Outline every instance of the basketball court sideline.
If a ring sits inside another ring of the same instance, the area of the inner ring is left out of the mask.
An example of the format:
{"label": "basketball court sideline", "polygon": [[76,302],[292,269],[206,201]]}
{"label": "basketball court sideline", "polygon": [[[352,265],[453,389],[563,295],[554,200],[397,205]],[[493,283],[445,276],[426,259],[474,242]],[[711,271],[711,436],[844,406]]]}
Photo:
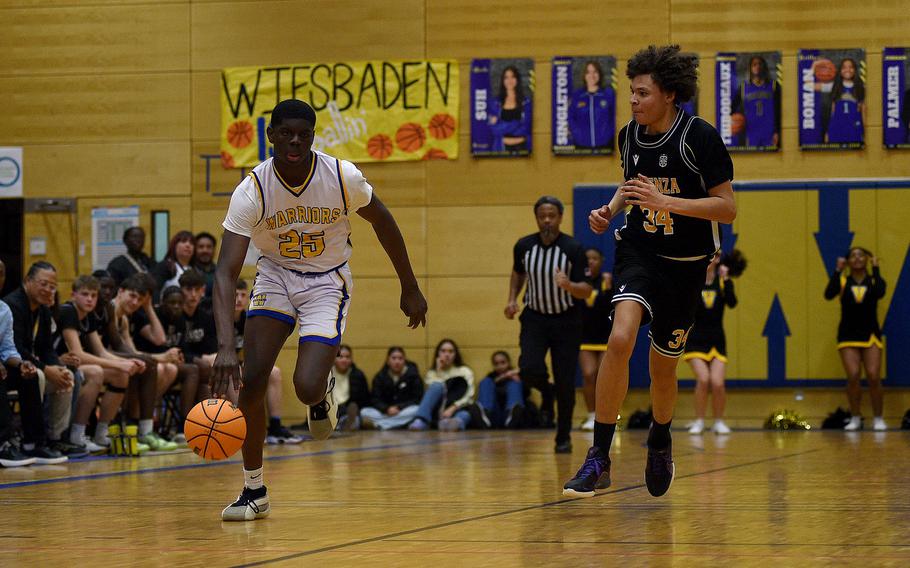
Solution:
{"label": "basketball court sideline", "polygon": [[65,465],[0,471],[0,505],[14,521],[1,537],[0,565],[20,565],[119,566],[298,566],[316,559],[322,565],[406,566],[447,565],[496,566],[597,566],[621,560],[638,566],[713,562],[756,566],[773,561],[806,565],[908,565],[910,549],[897,527],[906,526],[910,512],[904,473],[910,463],[907,438],[901,432],[736,432],[732,437],[674,435],[677,477],[667,497],[648,497],[642,478],[645,454],[643,431],[621,432],[613,453],[613,487],[592,499],[562,498],[561,487],[587,444],[575,434],[576,456],[553,455],[548,431],[463,434],[366,433],[292,447],[269,447],[266,472],[274,509],[270,518],[250,523],[221,523],[219,510],[237,488],[238,461],[204,462],[191,453],[128,459],[92,459]]}

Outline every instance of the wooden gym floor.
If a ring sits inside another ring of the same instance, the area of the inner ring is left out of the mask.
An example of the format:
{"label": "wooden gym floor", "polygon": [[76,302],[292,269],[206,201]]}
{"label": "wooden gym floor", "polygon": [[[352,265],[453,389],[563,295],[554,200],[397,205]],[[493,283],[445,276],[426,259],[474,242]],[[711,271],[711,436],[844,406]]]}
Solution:
{"label": "wooden gym floor", "polygon": [[613,488],[592,499],[562,498],[561,485],[581,463],[589,437],[575,432],[575,455],[557,456],[552,453],[552,432],[420,433],[359,433],[323,442],[268,449],[265,476],[274,508],[269,519],[248,523],[221,523],[220,510],[238,494],[242,480],[239,463],[206,463],[189,453],[133,459],[98,458],[62,465],[0,470],[0,566],[110,567],[115,566],[472,566],[832,566],[910,566],[910,433],[895,430],[877,433],[739,431],[728,437],[673,435],[677,477],[667,496],[651,498],[643,485],[644,431],[619,433],[613,454]]}

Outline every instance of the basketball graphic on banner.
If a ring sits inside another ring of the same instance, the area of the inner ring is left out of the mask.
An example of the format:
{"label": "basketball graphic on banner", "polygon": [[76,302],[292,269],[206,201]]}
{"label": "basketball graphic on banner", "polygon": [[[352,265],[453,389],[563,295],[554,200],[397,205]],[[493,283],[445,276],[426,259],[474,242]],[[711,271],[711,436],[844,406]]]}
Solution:
{"label": "basketball graphic on banner", "polygon": [[227,139],[230,145],[235,148],[243,148],[249,145],[253,138],[253,126],[247,121],[238,121],[233,123],[228,127],[227,134]]}
{"label": "basketball graphic on banner", "polygon": [[455,130],[455,119],[451,114],[441,113],[433,116],[430,121],[428,126],[431,136],[436,139],[445,139],[451,137]]}
{"label": "basketball graphic on banner", "polygon": [[367,145],[368,154],[372,157],[379,160],[383,160],[389,157],[394,150],[391,138],[383,134],[377,134],[370,138]]}
{"label": "basketball graphic on banner", "polygon": [[426,134],[424,128],[416,123],[410,122],[401,125],[398,129],[395,136],[396,145],[403,151],[408,152],[414,152],[422,147],[426,139]]}

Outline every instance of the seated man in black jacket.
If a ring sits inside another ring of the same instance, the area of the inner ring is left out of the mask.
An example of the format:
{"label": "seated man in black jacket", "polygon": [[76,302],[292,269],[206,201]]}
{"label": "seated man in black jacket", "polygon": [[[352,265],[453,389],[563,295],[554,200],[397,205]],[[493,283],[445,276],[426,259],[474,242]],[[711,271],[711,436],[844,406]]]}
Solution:
{"label": "seated man in black jacket", "polygon": [[67,457],[47,446],[48,426],[44,417],[39,386],[39,373],[43,373],[46,382],[45,396],[58,398],[62,404],[53,405],[54,409],[65,412],[61,417],[59,412],[53,412],[51,418],[55,422],[68,422],[74,379],[73,373],[63,365],[53,347],[53,320],[50,308],[53,304],[57,285],[56,269],[50,263],[39,261],[30,267],[21,287],[6,296],[4,300],[12,312],[15,348],[21,356],[20,366],[9,368],[6,388],[19,391],[24,434],[23,452],[28,456],[36,458],[36,464],[55,464],[67,461]]}
{"label": "seated man in black jacket", "polygon": [[361,416],[363,427],[368,429],[373,428],[384,430],[402,428],[406,426],[415,418],[423,392],[423,382],[416,364],[406,360],[404,349],[396,346],[389,349],[386,363],[373,379],[371,406],[361,409]]}

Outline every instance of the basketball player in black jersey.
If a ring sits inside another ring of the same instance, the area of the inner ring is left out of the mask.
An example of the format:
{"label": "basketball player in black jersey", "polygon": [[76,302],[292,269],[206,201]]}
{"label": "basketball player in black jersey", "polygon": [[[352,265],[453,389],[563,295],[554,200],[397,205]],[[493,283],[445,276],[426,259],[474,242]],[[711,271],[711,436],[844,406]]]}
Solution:
{"label": "basketball player in black jersey", "polygon": [[627,206],[631,206],[624,227],[616,232],[617,249],[614,272],[613,325],[606,353],[597,377],[594,443],[577,475],[565,484],[563,494],[588,497],[610,485],[610,460],[608,455],[621,406],[628,389],[629,371],[628,364],[640,326],[651,322],[649,358],[653,420],[648,438],[648,450],[645,481],[651,495],[662,496],[671,486],[675,471],[671,448],[670,426],[677,397],[677,364],[693,322],[708,263],[721,246],[718,222],[731,223],[737,212],[732,189],[733,165],[719,133],[704,120],[686,113],[679,107],[696,93],[697,58],[680,53],[678,45],[642,49],[629,60],[626,73],[631,82],[631,104],[633,119],[619,133],[619,145],[625,180],[609,203],[591,212],[588,223],[597,235],[606,231],[613,216]]}

